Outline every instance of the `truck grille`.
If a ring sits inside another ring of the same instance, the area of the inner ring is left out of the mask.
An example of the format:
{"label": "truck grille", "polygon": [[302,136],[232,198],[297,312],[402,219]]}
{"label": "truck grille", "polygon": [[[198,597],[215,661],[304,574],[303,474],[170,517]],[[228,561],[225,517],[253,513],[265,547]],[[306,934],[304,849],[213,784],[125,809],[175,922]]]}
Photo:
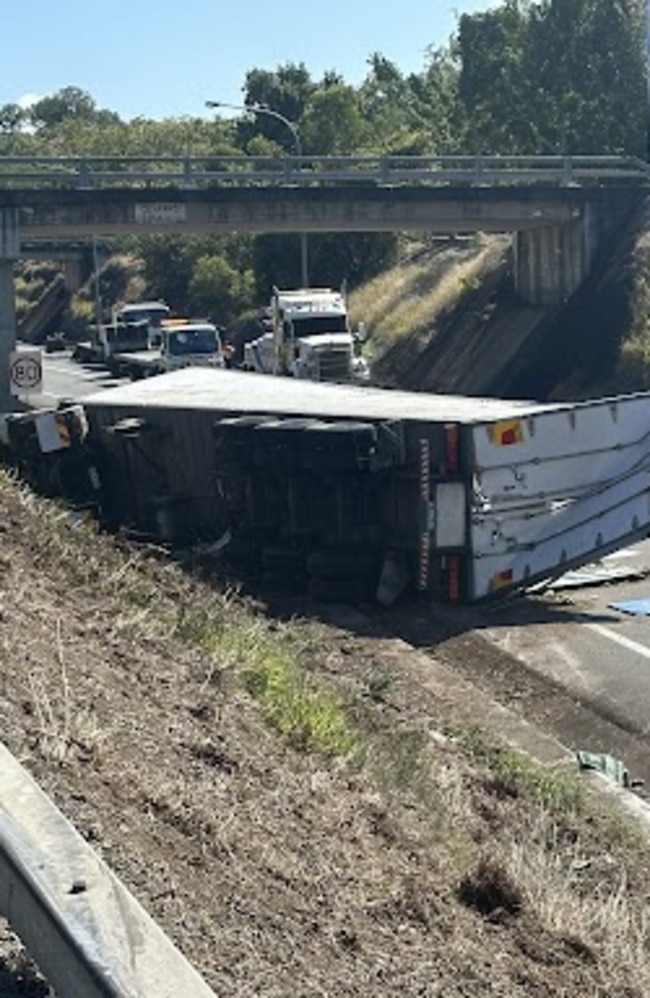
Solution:
{"label": "truck grille", "polygon": [[326,350],[318,351],[316,363],[318,380],[323,381],[343,382],[351,380],[351,364],[350,352],[347,348],[339,349],[332,348]]}

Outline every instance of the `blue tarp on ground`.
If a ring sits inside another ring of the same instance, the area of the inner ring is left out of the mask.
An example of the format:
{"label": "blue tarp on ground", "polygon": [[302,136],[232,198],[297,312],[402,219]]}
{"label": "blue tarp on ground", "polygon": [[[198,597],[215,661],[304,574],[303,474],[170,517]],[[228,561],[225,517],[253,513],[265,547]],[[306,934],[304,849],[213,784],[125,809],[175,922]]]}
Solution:
{"label": "blue tarp on ground", "polygon": [[624,613],[635,615],[641,615],[650,616],[650,598],[648,599],[640,599],[609,603],[608,607]]}

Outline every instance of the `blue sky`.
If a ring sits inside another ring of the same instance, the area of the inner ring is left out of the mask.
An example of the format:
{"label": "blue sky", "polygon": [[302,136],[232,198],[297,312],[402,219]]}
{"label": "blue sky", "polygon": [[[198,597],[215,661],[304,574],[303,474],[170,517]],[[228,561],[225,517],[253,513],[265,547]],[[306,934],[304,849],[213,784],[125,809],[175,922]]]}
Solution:
{"label": "blue sky", "polygon": [[46,96],[70,84],[90,93],[98,105],[118,112],[125,120],[140,116],[156,119],[207,114],[203,106],[206,98],[239,103],[246,72],[253,68],[274,69],[287,61],[303,62],[315,80],[330,68],[340,72],[347,82],[357,85],[366,74],[368,56],[377,50],[397,64],[402,72],[418,72],[425,66],[426,46],[446,44],[460,15],[499,6],[498,0],[392,0],[329,0],[325,3],[293,2],[286,0],[251,0],[246,4],[223,0],[110,0],[105,4],[66,0],[32,0],[27,4],[7,4],[3,14],[3,53],[0,83],[0,105],[33,95]]}

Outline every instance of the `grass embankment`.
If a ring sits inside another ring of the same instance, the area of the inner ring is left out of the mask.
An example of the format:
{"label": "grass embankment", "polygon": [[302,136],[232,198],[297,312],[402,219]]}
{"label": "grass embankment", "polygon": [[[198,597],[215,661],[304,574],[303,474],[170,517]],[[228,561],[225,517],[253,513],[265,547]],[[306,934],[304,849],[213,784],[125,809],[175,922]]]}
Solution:
{"label": "grass embankment", "polygon": [[549,770],[499,743],[498,734],[458,725],[453,708],[421,688],[373,640],[306,619],[273,620],[262,606],[171,564],[163,553],[105,535],[0,474],[2,577],[0,718],[5,739],[222,995],[570,995],[650,995],[650,958],[647,918],[650,877],[647,847],[635,832],[609,816],[575,776]]}
{"label": "grass embankment", "polygon": [[485,269],[486,259],[490,257],[496,244],[503,247],[507,241],[497,237],[485,238],[478,235],[475,239],[445,248],[443,242],[430,249],[412,253],[410,258],[376,277],[351,293],[349,303],[352,325],[356,328],[360,322],[365,322],[369,335],[365,352],[371,362],[399,340],[431,331],[438,317],[457,304],[464,294],[476,289]]}

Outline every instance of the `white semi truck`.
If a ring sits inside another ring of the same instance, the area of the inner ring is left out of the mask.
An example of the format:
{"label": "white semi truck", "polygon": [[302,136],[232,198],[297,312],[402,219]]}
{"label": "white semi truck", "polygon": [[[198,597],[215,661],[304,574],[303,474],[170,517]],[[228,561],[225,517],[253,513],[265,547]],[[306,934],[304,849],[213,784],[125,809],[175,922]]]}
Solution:
{"label": "white semi truck", "polygon": [[369,376],[368,365],[360,354],[361,336],[351,331],[344,292],[325,288],[313,288],[290,290],[274,288],[267,314],[267,330],[262,336],[245,345],[244,368],[262,373],[291,376],[310,380],[336,382],[367,381]]}

